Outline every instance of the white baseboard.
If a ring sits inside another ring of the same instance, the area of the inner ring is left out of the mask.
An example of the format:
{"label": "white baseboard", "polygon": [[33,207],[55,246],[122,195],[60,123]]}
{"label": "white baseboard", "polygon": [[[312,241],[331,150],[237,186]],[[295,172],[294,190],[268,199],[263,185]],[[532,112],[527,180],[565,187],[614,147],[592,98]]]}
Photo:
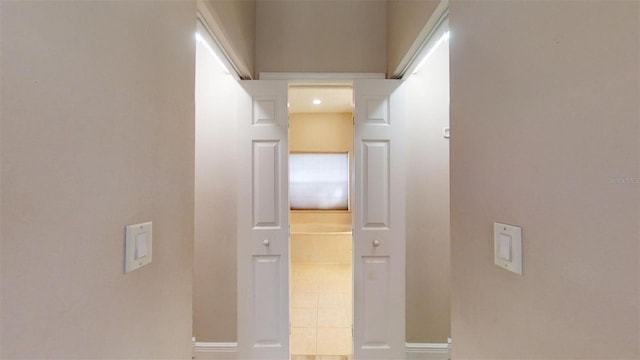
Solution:
{"label": "white baseboard", "polygon": [[[194,342],[194,358],[197,360],[201,359],[212,360],[236,360],[238,344],[235,342]],[[448,360],[450,356],[449,344],[445,343],[405,343],[406,360]]]}
{"label": "white baseboard", "polygon": [[196,360],[200,359],[215,360],[232,360],[236,359],[238,346],[237,342],[194,342],[194,357]]}
{"label": "white baseboard", "polygon": [[450,348],[448,343],[405,343],[406,360],[446,360],[450,359]]}

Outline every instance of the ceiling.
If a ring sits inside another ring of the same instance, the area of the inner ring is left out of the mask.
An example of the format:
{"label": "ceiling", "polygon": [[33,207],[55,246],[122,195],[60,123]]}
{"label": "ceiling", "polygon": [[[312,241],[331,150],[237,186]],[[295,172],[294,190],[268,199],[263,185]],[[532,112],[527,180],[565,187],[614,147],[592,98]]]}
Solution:
{"label": "ceiling", "polygon": [[[335,113],[352,112],[353,102],[353,92],[351,84],[303,84],[299,85],[291,85],[289,89],[289,113]],[[317,105],[313,104],[314,99],[320,99],[321,103]]]}

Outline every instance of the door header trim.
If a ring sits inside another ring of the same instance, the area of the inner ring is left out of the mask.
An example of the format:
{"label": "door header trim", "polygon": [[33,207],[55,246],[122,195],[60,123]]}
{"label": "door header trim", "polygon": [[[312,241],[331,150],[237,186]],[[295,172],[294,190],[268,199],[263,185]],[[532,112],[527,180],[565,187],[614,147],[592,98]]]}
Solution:
{"label": "door header trim", "polygon": [[260,80],[277,80],[300,81],[350,81],[358,79],[385,79],[385,73],[329,73],[285,72],[262,72],[258,75]]}

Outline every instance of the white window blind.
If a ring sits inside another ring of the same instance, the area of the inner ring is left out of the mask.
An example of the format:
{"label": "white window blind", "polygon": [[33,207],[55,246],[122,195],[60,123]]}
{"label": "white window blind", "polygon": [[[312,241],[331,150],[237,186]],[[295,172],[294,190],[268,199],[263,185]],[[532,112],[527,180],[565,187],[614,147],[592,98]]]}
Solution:
{"label": "white window blind", "polygon": [[295,210],[316,210],[320,209],[335,210],[348,210],[349,161],[347,153],[295,153],[289,155],[289,183],[290,209]]}

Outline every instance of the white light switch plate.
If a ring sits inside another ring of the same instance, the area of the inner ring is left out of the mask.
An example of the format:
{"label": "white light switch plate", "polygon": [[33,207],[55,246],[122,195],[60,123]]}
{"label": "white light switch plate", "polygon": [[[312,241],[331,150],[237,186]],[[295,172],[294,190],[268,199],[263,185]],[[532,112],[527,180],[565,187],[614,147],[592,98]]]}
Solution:
{"label": "white light switch plate", "polygon": [[516,226],[499,223],[494,223],[494,263],[502,268],[520,275],[522,275],[522,229]]}
{"label": "white light switch plate", "polygon": [[146,222],[144,223],[134,224],[126,226],[125,253],[125,273],[130,272],[150,263],[152,260],[152,222]]}

